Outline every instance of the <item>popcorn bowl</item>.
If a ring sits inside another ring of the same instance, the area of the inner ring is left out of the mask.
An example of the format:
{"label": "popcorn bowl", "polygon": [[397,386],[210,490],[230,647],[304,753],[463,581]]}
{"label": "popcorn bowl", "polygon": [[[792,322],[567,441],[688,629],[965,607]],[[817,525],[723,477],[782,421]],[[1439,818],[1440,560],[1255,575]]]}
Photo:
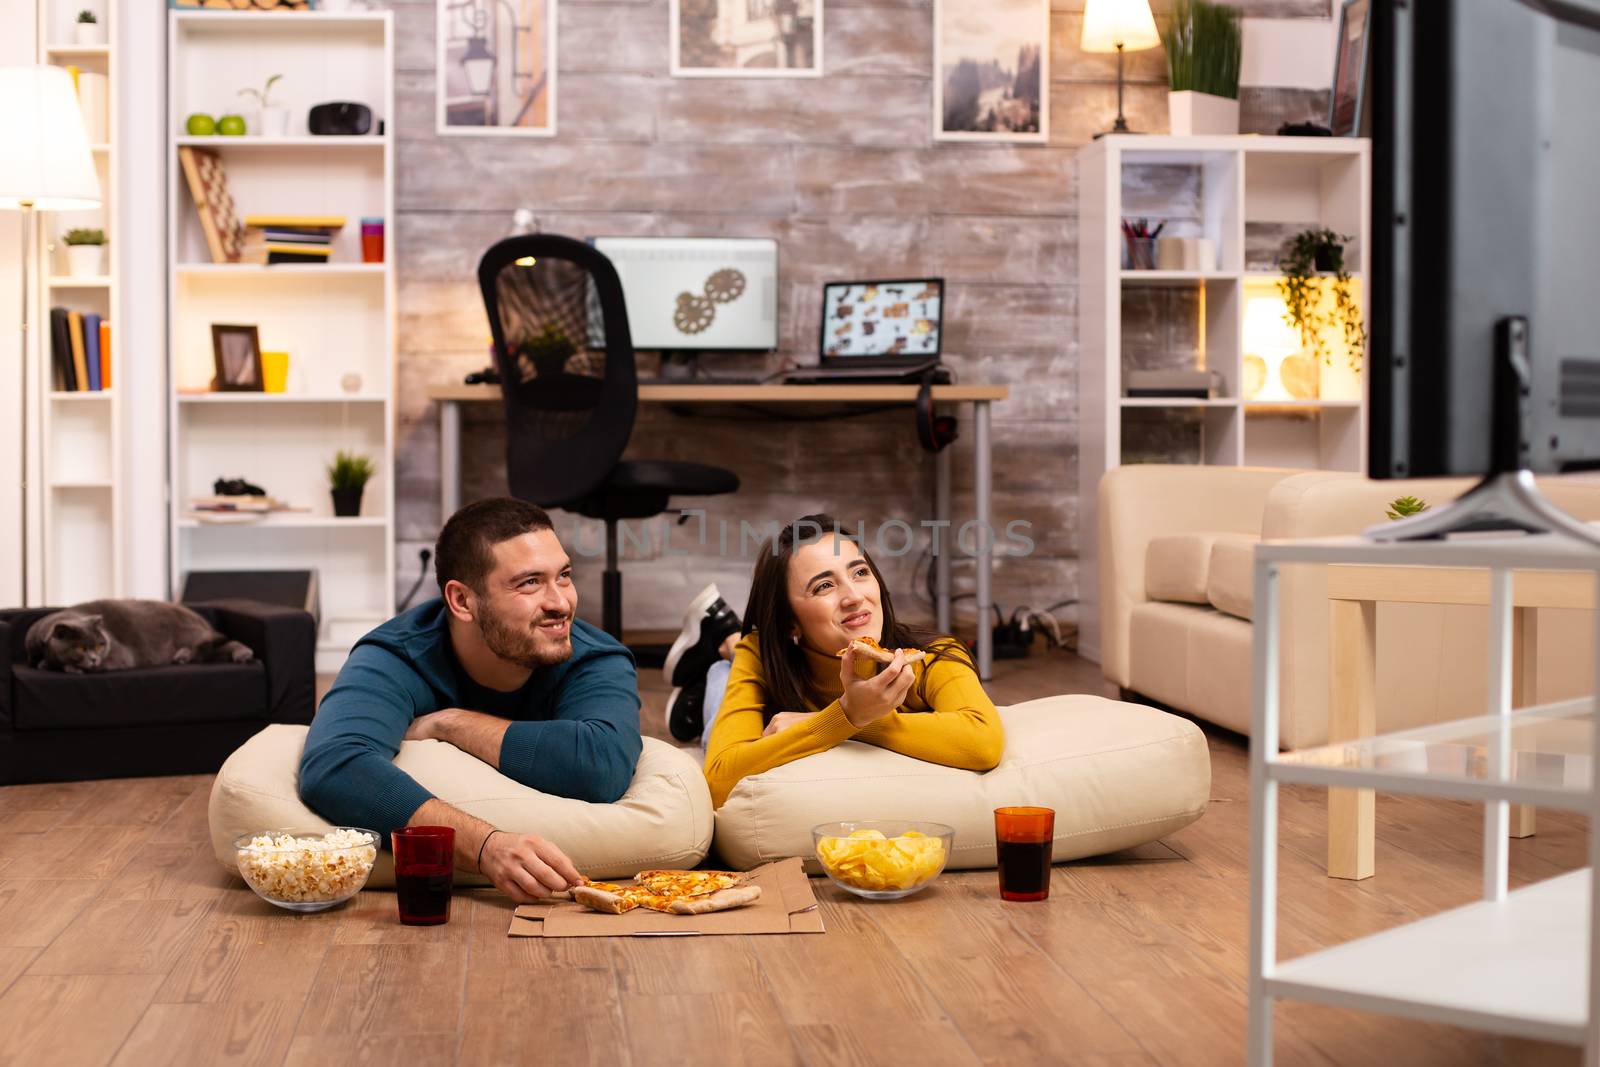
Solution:
{"label": "popcorn bowl", "polygon": [[816,856],[825,873],[838,886],[863,898],[877,900],[899,899],[920,891],[935,880],[949,859],[954,837],[954,828],[944,823],[897,820],[861,820],[824,823],[811,828]]}
{"label": "popcorn bowl", "polygon": [[358,827],[334,827],[328,830],[308,829],[273,829],[243,834],[234,840],[237,867],[248,886],[265,901],[288,910],[304,913],[321,911],[345,902],[364,887],[375,863],[381,839],[376,832]]}

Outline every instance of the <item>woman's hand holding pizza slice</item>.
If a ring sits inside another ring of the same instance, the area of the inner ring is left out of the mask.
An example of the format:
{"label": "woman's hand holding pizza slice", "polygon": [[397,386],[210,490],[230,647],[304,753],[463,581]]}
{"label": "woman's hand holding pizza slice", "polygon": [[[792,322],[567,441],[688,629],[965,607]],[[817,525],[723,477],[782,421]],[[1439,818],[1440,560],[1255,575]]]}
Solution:
{"label": "woman's hand holding pizza slice", "polygon": [[[849,722],[856,727],[863,727],[890,714],[904,702],[914,679],[914,673],[907,658],[907,650],[896,650],[889,658],[885,667],[874,677],[865,680],[856,675],[857,655],[866,655],[880,662],[885,662],[865,646],[865,639],[857,639],[840,652],[841,664],[840,676],[843,692],[840,698],[840,706]],[[916,651],[917,658],[921,658],[921,651]],[[887,650],[877,649],[878,654]]]}

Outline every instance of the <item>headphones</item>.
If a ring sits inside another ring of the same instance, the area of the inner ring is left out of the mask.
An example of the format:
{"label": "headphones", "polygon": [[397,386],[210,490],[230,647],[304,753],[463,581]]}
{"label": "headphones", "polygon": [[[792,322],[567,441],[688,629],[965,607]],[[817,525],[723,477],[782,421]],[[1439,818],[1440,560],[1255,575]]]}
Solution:
{"label": "headphones", "polygon": [[927,452],[938,453],[958,438],[958,421],[953,415],[936,414],[931,388],[936,384],[948,384],[951,376],[948,370],[942,367],[933,367],[922,375],[915,406],[916,424],[919,443]]}

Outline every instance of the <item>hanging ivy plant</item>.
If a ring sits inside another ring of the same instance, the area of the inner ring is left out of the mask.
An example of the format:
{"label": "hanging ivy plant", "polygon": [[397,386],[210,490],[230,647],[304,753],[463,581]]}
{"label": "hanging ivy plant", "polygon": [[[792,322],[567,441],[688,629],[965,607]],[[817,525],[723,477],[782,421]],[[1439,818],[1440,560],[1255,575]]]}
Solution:
{"label": "hanging ivy plant", "polygon": [[[1366,337],[1359,304],[1355,298],[1351,279],[1344,264],[1344,242],[1351,239],[1328,229],[1308,229],[1292,237],[1286,244],[1278,264],[1284,276],[1276,283],[1286,305],[1285,321],[1296,330],[1306,351],[1325,364],[1332,365],[1324,333],[1325,328],[1338,328],[1344,341],[1350,370],[1359,371],[1363,364]],[[1319,274],[1334,274],[1333,286],[1334,308],[1329,316],[1320,315],[1317,309],[1321,299]]]}

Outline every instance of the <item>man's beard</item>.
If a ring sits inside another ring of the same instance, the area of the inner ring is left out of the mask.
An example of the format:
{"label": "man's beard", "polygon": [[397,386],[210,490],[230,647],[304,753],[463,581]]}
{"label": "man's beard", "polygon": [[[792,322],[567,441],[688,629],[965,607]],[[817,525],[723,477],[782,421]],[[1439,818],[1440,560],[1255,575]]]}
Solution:
{"label": "man's beard", "polygon": [[479,630],[485,644],[497,657],[531,670],[564,662],[572,656],[570,629],[558,640],[545,636],[530,627],[570,616],[544,614],[530,625],[515,624],[480,601],[478,616]]}

